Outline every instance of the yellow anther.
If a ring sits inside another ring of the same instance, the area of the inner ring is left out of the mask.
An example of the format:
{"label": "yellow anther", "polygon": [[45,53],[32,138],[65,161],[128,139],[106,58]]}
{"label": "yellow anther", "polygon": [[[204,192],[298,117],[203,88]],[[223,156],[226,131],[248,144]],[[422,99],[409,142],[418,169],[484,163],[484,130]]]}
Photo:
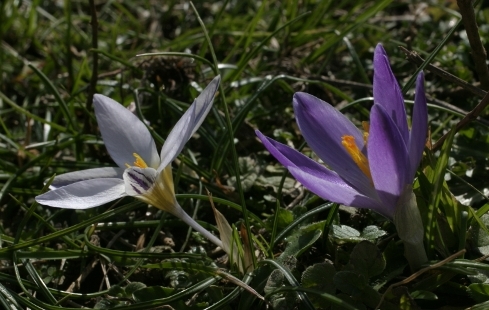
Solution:
{"label": "yellow anther", "polygon": [[134,166],[141,168],[146,168],[148,167],[144,160],[141,157],[141,156],[136,153],[133,153],[133,155],[136,159],[134,163]]}
{"label": "yellow anther", "polygon": [[364,131],[364,132],[369,133],[369,129],[370,127],[369,122],[365,121],[362,121],[362,127]]}
{"label": "yellow anther", "polygon": [[[133,157],[134,156],[136,160],[134,161],[133,166],[141,168],[148,168],[148,166],[145,162],[141,157],[141,156],[136,153],[133,153]],[[128,168],[130,168],[132,166],[127,163],[124,165]]]}
{"label": "yellow anther", "polygon": [[367,145],[369,134],[369,127],[370,127],[368,122],[364,121],[362,121],[362,126],[364,131],[363,134],[363,138],[365,146]]}
{"label": "yellow anther", "polygon": [[[345,135],[343,136],[342,137],[342,144],[353,160],[363,173],[371,180],[372,180],[368,160],[358,147],[353,136],[349,135]],[[367,135],[368,137],[368,132]]]}

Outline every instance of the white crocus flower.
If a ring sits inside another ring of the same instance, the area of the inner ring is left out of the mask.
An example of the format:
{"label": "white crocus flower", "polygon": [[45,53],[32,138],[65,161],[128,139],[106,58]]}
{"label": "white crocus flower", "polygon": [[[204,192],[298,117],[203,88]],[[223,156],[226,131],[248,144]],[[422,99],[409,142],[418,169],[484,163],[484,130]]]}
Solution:
{"label": "white crocus flower", "polygon": [[143,201],[178,217],[218,246],[222,247],[222,242],[192,219],[181,207],[177,202],[174,192],[171,163],[182,150],[185,144],[200,126],[211,109],[214,97],[220,81],[220,76],[216,76],[202,92],[180,119],[169,134],[163,146],[159,156],[154,141],[147,127],[132,113],[117,102],[109,98],[99,94],[94,95],[94,103],[95,113],[103,140],[110,155],[118,167],[90,169],[63,174],[55,178],[50,187],[52,190],[36,197],[38,203],[54,207],[70,209],[86,209],[99,206],[125,196],[133,196]]}

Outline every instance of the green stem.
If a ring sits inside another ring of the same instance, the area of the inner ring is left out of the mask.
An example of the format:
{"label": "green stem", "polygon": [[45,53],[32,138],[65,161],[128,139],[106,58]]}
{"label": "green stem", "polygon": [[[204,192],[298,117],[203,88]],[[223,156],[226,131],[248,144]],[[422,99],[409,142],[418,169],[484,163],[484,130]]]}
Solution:
{"label": "green stem", "polygon": [[174,214],[176,216],[195,230],[200,233],[206,238],[219,247],[223,248],[223,246],[221,240],[214,235],[199,224],[191,217],[178,205]]}
{"label": "green stem", "polygon": [[394,223],[399,236],[404,243],[405,255],[412,270],[418,270],[422,265],[428,261],[426,252],[423,241],[424,237],[424,227],[418,207],[415,196],[412,189],[412,185],[407,185],[404,189],[397,204],[394,219]]}

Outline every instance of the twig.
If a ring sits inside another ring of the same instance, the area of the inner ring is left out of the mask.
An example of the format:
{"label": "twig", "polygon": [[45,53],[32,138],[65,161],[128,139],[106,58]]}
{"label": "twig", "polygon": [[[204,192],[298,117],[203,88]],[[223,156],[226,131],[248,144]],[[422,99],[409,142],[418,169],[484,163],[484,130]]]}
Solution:
{"label": "twig", "polygon": [[246,283],[230,274],[219,269],[217,269],[216,272],[217,275],[244,289],[258,298],[263,301],[265,301],[265,298],[259,294],[259,293]]}
{"label": "twig", "polygon": [[99,291],[102,291],[104,280],[106,285],[107,289],[110,289],[111,287],[110,281],[108,277],[108,270],[106,267],[106,263],[103,259],[101,262],[101,266],[103,275],[103,279],[99,287]]}
{"label": "twig", "polygon": [[79,290],[81,286],[81,284],[92,271],[95,266],[99,263],[99,258],[94,258],[96,259],[92,260],[91,264],[86,266],[78,278],[67,288],[66,292],[74,292],[75,290]]}
{"label": "twig", "polygon": [[[92,75],[90,81],[89,89],[89,93],[87,97],[86,106],[86,110],[90,111],[92,107],[93,95],[95,94],[98,75],[98,52],[96,51],[98,48],[98,22],[96,9],[94,0],[89,0],[90,9],[91,15],[92,37],[92,62],[93,60],[92,67]],[[90,124],[90,118],[87,117],[84,125],[86,130]]]}
{"label": "twig", "polygon": [[368,84],[351,81],[331,78],[321,75],[322,76],[317,76],[311,77],[311,79],[316,80],[325,81],[325,82],[333,84],[349,86],[353,88],[369,89],[373,88],[371,84]]}
{"label": "twig", "polygon": [[393,284],[389,286],[382,296],[376,308],[374,309],[379,309],[384,300],[386,295],[394,288],[401,285],[406,284],[412,281],[424,273],[433,269],[435,269],[446,264],[465,253],[467,251],[464,249],[454,254],[439,262],[424,268],[418,271],[407,278],[399,282]]}
{"label": "twig", "polygon": [[486,61],[487,55],[485,50],[480,39],[478,28],[474,11],[473,4],[472,6],[473,0],[457,0],[460,11],[469,42],[472,50],[472,55],[474,62],[475,66],[475,70],[478,76],[481,83],[482,89],[489,90],[489,70]]}
{"label": "twig", "polygon": [[[445,108],[461,114],[466,116],[469,112],[463,109],[457,107],[449,103],[442,100],[437,99],[428,95],[427,94],[427,98],[429,102],[433,103]],[[489,121],[479,116],[476,119],[479,123],[489,127]]]}
{"label": "twig", "polygon": [[[457,123],[455,131],[456,132],[460,131],[462,128],[470,122],[476,119],[482,112],[487,106],[489,103],[489,93],[487,93],[477,106],[464,117],[461,121]],[[432,149],[434,151],[441,147],[443,143],[450,133],[448,132],[442,136],[434,145]]]}
{"label": "twig", "polygon": [[[449,81],[469,91],[475,95],[482,98],[486,95],[486,91],[474,86],[459,78],[438,67],[428,64],[425,68],[434,74],[439,76],[444,79]],[[398,47],[405,53],[407,60],[417,65],[421,65],[425,61],[419,54],[414,51],[411,51],[401,46]]]}

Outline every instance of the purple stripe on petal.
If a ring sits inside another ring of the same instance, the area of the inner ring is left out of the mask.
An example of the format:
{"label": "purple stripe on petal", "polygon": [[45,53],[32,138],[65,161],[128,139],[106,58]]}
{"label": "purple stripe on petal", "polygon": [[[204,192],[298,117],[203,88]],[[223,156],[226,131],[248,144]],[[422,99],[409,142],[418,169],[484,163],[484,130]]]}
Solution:
{"label": "purple stripe on petal", "polygon": [[416,85],[415,101],[413,110],[412,123],[412,128],[410,134],[409,146],[410,168],[408,180],[413,180],[421,159],[426,141],[426,137],[428,128],[428,119],[426,98],[424,88],[424,76],[423,72],[420,72],[417,78]]}
{"label": "purple stripe on petal", "polygon": [[131,183],[131,187],[137,194],[141,195],[143,192],[136,186],[132,184]]}
{"label": "purple stripe on petal", "polygon": [[[143,177],[134,172],[129,172],[127,173],[131,180],[133,184],[132,185],[133,188],[136,187],[135,182],[137,185],[137,189],[138,188],[142,189],[144,192],[148,190],[151,186],[151,183],[148,183],[146,178]],[[140,192],[140,190],[137,191]]]}
{"label": "purple stripe on petal", "polygon": [[125,184],[125,188],[128,195],[134,196],[143,195],[147,192],[154,186],[156,178],[156,170],[152,168],[148,168],[130,167],[125,170],[123,175],[123,179]]}
{"label": "purple stripe on petal", "polygon": [[155,181],[155,176],[152,174],[142,173],[146,170],[139,171],[137,170],[133,170],[134,173],[138,174],[141,179],[148,184],[153,184]]}
{"label": "purple stripe on petal", "polygon": [[409,135],[406,114],[402,93],[398,83],[391,69],[387,55],[381,44],[378,44],[375,50],[374,57],[374,76],[373,87],[374,103],[381,105],[385,109],[396,125],[398,127],[404,142],[407,146]]}
{"label": "purple stripe on petal", "polygon": [[408,179],[409,175],[410,165],[406,146],[397,127],[382,106],[378,105],[373,105],[371,112],[371,116],[370,131],[368,145],[369,163],[373,181],[379,195],[386,206],[394,211],[397,200],[405,185],[413,181]]}

